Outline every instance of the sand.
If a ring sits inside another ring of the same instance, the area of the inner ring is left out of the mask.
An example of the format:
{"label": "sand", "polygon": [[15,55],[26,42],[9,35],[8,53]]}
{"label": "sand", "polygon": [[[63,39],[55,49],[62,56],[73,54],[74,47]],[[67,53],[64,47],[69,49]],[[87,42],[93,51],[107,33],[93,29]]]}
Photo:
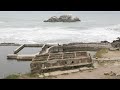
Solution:
{"label": "sand", "polygon": [[[107,72],[108,73],[112,71],[113,72],[117,74],[120,74],[120,66],[103,66],[105,67],[100,67],[96,69],[91,70],[81,71],[74,73],[67,74],[63,75],[59,75],[55,77],[51,77],[50,79],[120,79],[120,76],[111,76],[105,75],[103,74]],[[48,77],[47,79],[49,79]]]}

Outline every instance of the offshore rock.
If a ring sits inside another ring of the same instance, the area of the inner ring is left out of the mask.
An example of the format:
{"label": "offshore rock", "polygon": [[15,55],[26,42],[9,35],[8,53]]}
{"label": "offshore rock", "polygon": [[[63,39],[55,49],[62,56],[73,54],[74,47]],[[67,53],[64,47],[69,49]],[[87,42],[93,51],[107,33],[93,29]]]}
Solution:
{"label": "offshore rock", "polygon": [[74,22],[81,21],[78,17],[74,17],[74,18],[70,15],[63,15],[59,17],[59,18],[55,16],[52,17],[47,20],[43,21],[46,22]]}

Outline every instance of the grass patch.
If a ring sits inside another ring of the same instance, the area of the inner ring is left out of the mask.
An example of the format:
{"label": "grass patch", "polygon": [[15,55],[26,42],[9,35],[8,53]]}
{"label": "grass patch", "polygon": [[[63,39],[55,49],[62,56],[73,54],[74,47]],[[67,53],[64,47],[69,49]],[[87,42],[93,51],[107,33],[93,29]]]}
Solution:
{"label": "grass patch", "polygon": [[3,79],[14,79],[27,78],[25,77],[30,78],[35,78],[39,76],[37,74],[27,73],[25,74],[13,74],[6,77]]}
{"label": "grass patch", "polygon": [[24,75],[27,75],[25,76],[32,77],[38,77],[38,75],[36,74],[28,73]]}
{"label": "grass patch", "polygon": [[4,78],[5,79],[19,79],[19,75],[15,74],[11,75],[10,75]]}
{"label": "grass patch", "polygon": [[98,51],[96,53],[95,57],[98,58],[102,58],[102,55],[106,53],[108,53],[108,49],[107,48],[103,48]]}

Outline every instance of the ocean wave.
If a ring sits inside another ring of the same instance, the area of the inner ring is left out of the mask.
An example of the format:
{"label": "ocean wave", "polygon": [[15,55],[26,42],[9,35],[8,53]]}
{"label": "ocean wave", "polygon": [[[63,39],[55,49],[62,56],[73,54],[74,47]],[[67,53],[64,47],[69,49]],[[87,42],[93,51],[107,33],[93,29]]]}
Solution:
{"label": "ocean wave", "polygon": [[98,42],[104,40],[110,41],[110,42],[120,36],[120,32],[114,30],[115,28],[119,28],[120,26],[120,25],[118,25],[116,26],[104,27],[100,28],[102,27],[95,28],[91,28],[84,30],[85,29],[81,29],[77,28],[79,29],[77,30],[73,28],[70,29],[70,28],[55,27],[42,27],[26,28],[0,28],[0,42],[4,42],[21,43],[61,43],[78,42]]}
{"label": "ocean wave", "polygon": [[116,24],[118,25],[112,25],[105,28],[108,30],[120,30],[120,24]]}

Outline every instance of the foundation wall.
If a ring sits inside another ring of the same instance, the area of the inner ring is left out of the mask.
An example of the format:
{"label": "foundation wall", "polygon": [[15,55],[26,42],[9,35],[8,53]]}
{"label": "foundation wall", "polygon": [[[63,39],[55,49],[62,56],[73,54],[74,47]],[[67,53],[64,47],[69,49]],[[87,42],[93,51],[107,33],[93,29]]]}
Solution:
{"label": "foundation wall", "polygon": [[112,48],[111,44],[107,43],[108,44],[104,43],[82,43],[78,44],[66,44],[65,46],[65,44],[62,46],[57,46],[49,47],[51,48],[47,51],[50,53],[63,52],[68,52],[81,51],[96,51],[102,48],[108,48],[108,49]]}
{"label": "foundation wall", "polygon": [[56,70],[57,68],[61,69],[60,68],[72,67],[76,66],[85,65],[91,64],[92,66],[92,63],[90,59],[88,58],[80,58],[78,59],[68,59],[58,60],[60,59],[55,60],[55,59],[51,61],[47,61],[43,62],[39,61],[33,61],[30,65],[32,74],[33,73],[42,73],[44,69],[45,70],[49,70],[52,69]]}
{"label": "foundation wall", "polygon": [[50,53],[42,55],[36,55],[36,56],[32,61],[31,66],[30,64],[31,68],[31,72],[37,72],[37,73],[41,72],[41,70],[51,69],[55,69],[55,71],[57,67],[58,68],[70,67],[84,65],[90,64],[92,63],[92,59],[91,58],[87,53],[88,52],[60,52],[58,53]]}

